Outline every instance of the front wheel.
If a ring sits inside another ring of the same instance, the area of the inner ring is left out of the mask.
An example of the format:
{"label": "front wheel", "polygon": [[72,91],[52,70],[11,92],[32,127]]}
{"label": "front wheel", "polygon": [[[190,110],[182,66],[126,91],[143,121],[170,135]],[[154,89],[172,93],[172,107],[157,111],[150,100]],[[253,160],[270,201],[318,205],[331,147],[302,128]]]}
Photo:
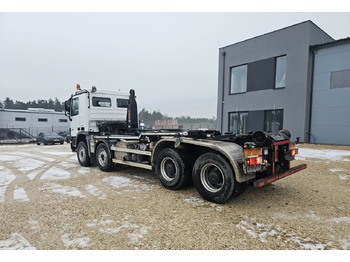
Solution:
{"label": "front wheel", "polygon": [[236,191],[237,183],[234,176],[234,172],[231,166],[223,157],[218,154],[214,153],[205,153],[198,158],[195,163],[193,167],[192,177],[195,186],[199,194],[205,199],[211,202],[220,204],[226,202],[233,194]]}
{"label": "front wheel", "polygon": [[96,161],[101,171],[108,172],[112,170],[113,164],[110,151],[106,144],[102,143],[98,145],[96,152]]}
{"label": "front wheel", "polygon": [[87,144],[82,141],[80,142],[79,143],[77,149],[77,157],[80,164],[82,166],[86,167],[91,165],[91,162],[88,153]]}

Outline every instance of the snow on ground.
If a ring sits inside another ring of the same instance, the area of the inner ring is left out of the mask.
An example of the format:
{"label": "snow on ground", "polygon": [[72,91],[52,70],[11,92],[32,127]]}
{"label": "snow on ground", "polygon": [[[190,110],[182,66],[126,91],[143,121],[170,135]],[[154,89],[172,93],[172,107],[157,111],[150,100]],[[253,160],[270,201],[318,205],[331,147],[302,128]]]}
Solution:
{"label": "snow on ground", "polygon": [[41,177],[40,179],[45,180],[57,180],[68,179],[70,178],[70,174],[69,172],[64,170],[60,168],[54,167],[52,167],[44,173]]}
{"label": "snow on ground", "polygon": [[104,193],[100,190],[94,186],[92,185],[86,185],[85,188],[90,194],[94,196],[99,198],[100,199],[106,199],[106,194]]}
{"label": "snow on ground", "polygon": [[335,168],[331,169],[328,169],[333,173],[337,173],[339,177],[339,179],[344,180],[348,179],[350,177],[349,173],[350,175],[350,172],[349,171],[342,168]]}
{"label": "snow on ground", "polygon": [[27,173],[27,177],[31,180],[32,180],[43,170],[41,169],[37,169],[33,171],[28,174]]}
{"label": "snow on ground", "polygon": [[19,187],[15,187],[14,192],[14,200],[21,201],[21,202],[28,201],[29,201],[29,199],[24,189],[25,188]]}
{"label": "snow on ground", "polygon": [[297,244],[300,248],[308,250],[323,250],[331,246],[332,243],[314,243],[317,242],[309,238],[303,238],[297,235],[293,232],[288,232],[282,229],[277,225],[267,225],[262,223],[258,223],[256,218],[251,218],[247,216],[241,216],[242,220],[235,226],[242,230],[243,230],[254,238],[259,239],[260,242],[264,243],[268,242],[269,237],[273,237],[278,239],[282,239],[285,243],[287,242]]}
{"label": "snow on ground", "polygon": [[302,213],[296,214],[298,213],[293,214],[282,212],[284,211],[276,212],[274,213],[274,217],[283,219],[294,220],[298,220],[306,218],[309,219],[313,220],[316,222],[326,222],[345,223],[349,223],[350,225],[350,216],[346,217],[338,217],[328,218],[317,216],[314,211],[310,210],[306,213]]}
{"label": "snow on ground", "polygon": [[4,197],[6,190],[7,186],[12,183],[12,181],[16,179],[16,176],[9,170],[2,166],[0,166],[0,202],[5,202],[5,197]]}
{"label": "snow on ground", "polygon": [[68,152],[54,151],[45,151],[46,155],[47,154],[58,156],[64,156],[62,157],[71,156],[72,154],[72,152]]}
{"label": "snow on ground", "polygon": [[43,161],[49,162],[53,162],[56,160],[53,158],[44,156],[37,154],[34,152],[28,152],[18,151],[20,152],[16,152],[16,156],[18,156],[22,158],[20,159],[29,158],[37,158]]}
{"label": "snow on ground", "polygon": [[73,234],[68,233],[64,233],[61,239],[65,246],[65,247],[70,248],[85,248],[90,246],[92,245],[88,243],[92,240],[88,237],[84,237],[84,236],[80,234],[78,237],[74,237]]}
{"label": "snow on ground", "polygon": [[64,186],[58,184],[52,183],[46,183],[44,187],[40,188],[41,190],[50,191],[56,193],[58,193],[69,196],[85,198],[86,196],[81,193],[78,189],[74,187]]}
{"label": "snow on ground", "polygon": [[[143,245],[141,241],[144,236],[148,233],[148,227],[130,223],[127,221],[122,222],[113,220],[108,218],[110,216],[107,216],[107,219],[103,219],[99,220],[95,219],[90,223],[86,224],[87,227],[98,229],[99,232],[107,234],[126,233],[130,243],[137,245]],[[119,226],[112,226],[116,224]]]}
{"label": "snow on ground", "polygon": [[142,183],[143,184],[137,183],[138,182],[134,179],[132,179],[124,177],[111,176],[109,177],[103,178],[102,181],[118,189],[122,189],[126,192],[132,192],[142,190],[152,190],[154,186]]}
{"label": "snow on ground", "polygon": [[0,240],[0,250],[36,250],[36,248],[31,245],[22,235],[17,233],[13,233],[12,235],[11,233],[11,238],[6,240]]}
{"label": "snow on ground", "polygon": [[45,163],[41,161],[30,158],[27,158],[23,159],[23,158],[12,164],[22,172],[25,172],[34,170],[39,168],[43,166]]}
{"label": "snow on ground", "polygon": [[[49,168],[40,178],[42,185],[39,189],[43,191],[65,195],[69,197],[76,197],[85,198],[89,195],[85,195],[77,188],[58,184],[60,180],[66,181],[72,177],[73,172],[83,175],[90,174],[91,168],[80,167],[77,163],[76,155],[72,156],[72,152],[61,152],[52,150],[45,153],[51,156],[58,156],[65,159],[50,167],[56,159],[38,155],[33,152],[19,152],[16,154],[6,153],[6,148],[12,147],[3,146],[0,155],[0,203],[5,203],[5,193],[7,188],[16,178],[15,174],[3,166],[2,162],[9,164],[24,173],[32,181],[39,174],[44,171],[45,165]],[[269,225],[258,222],[258,219],[245,216],[241,216],[241,221],[237,224],[237,228],[246,232],[247,234],[263,243],[268,242],[271,237],[285,240],[283,241],[295,244],[302,249],[326,249],[331,247],[331,243],[317,243],[313,239],[303,238],[292,232],[288,232],[282,229],[277,225]],[[130,223],[127,221],[115,221],[103,218],[100,220],[95,220],[85,225],[106,234],[116,234],[114,233],[126,234],[129,242],[138,245],[142,245],[142,239],[148,232],[148,227]],[[125,192],[130,191],[149,190],[158,185],[152,185],[153,180],[142,177],[128,175],[128,177],[118,176],[109,176],[102,179],[104,183]],[[320,160],[335,161],[350,161],[350,151],[342,150],[299,148],[299,153],[295,159],[302,160],[316,161]],[[350,224],[350,216],[327,218],[317,216],[312,210],[308,213],[296,215],[287,214],[282,212],[274,213],[274,217],[278,218],[296,220],[304,218],[313,220],[319,222],[345,223]],[[0,249],[36,249],[25,238],[24,236],[18,233],[12,233],[9,239],[0,240]],[[68,233],[64,233],[61,238],[66,248],[85,248],[90,246],[91,239],[83,233],[74,234]],[[108,198],[104,192],[92,184],[84,185],[85,194],[89,194],[100,199]],[[21,202],[26,202],[30,201],[23,187],[19,186],[15,186],[13,190],[13,200]],[[339,176],[339,179],[350,179],[349,170],[341,168],[333,168],[328,170]],[[183,201],[194,206],[201,206],[206,203],[201,199],[194,197],[190,197],[183,195]],[[30,220],[29,224],[34,231],[40,229],[38,221]],[[215,211],[221,212],[223,207],[215,204],[211,204]],[[348,241],[344,245],[345,249],[348,248]],[[146,181],[139,183],[141,179]],[[24,149],[30,146],[23,146]]]}
{"label": "snow on ground", "polygon": [[9,162],[20,160],[23,159],[19,156],[18,156],[7,154],[0,154],[0,161]]}
{"label": "snow on ground", "polygon": [[305,160],[310,158],[315,159],[319,159],[333,161],[350,161],[350,159],[345,158],[350,156],[350,151],[342,150],[338,150],[322,149],[324,150],[317,149],[303,148],[299,148],[299,153],[296,157],[296,160]]}
{"label": "snow on ground", "polygon": [[110,177],[103,178],[102,181],[116,188],[120,188],[132,186],[132,180],[128,178],[122,177],[115,177],[110,176]]}

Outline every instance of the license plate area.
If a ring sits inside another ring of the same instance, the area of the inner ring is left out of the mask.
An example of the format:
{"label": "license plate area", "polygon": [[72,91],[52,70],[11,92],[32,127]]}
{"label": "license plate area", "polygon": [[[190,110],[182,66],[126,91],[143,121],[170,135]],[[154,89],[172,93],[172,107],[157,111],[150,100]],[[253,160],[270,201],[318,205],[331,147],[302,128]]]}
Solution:
{"label": "license plate area", "polygon": [[249,166],[245,167],[247,168],[247,173],[252,173],[260,171],[262,168],[262,166],[260,165],[256,165],[252,166]]}

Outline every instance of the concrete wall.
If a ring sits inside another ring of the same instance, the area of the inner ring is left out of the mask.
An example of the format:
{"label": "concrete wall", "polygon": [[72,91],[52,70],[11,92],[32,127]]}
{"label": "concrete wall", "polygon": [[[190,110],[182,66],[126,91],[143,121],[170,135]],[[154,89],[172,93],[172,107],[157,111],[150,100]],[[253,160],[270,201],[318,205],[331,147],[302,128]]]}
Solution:
{"label": "concrete wall", "polygon": [[[310,54],[309,49],[310,45],[334,40],[309,20],[302,23],[269,33],[241,42],[225,47],[219,49],[219,72],[217,116],[218,122],[218,129],[222,132],[228,131],[228,126],[229,122],[228,118],[229,112],[254,111],[280,109],[284,110],[283,128],[289,129],[292,134],[292,140],[299,136],[303,142],[306,136],[306,132],[309,122],[309,112],[307,108],[310,102]],[[247,92],[240,94],[229,94],[230,84],[230,68],[239,65],[276,57],[286,55],[286,87],[282,89],[271,89]],[[256,123],[253,128],[258,128]],[[249,130],[255,131],[249,126]],[[225,52],[225,57],[221,54]]]}
{"label": "concrete wall", "polygon": [[336,88],[331,88],[331,80],[332,72],[350,70],[350,40],[333,46],[325,46],[315,51],[314,81],[313,86],[312,112],[311,123],[311,133],[315,136],[316,143],[335,144],[343,144],[350,145],[350,81],[348,87]]}

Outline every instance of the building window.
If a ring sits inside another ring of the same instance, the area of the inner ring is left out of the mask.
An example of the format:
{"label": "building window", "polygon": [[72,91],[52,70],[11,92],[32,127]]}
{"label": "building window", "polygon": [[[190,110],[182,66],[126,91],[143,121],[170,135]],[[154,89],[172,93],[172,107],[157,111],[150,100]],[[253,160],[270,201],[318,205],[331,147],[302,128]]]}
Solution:
{"label": "building window", "polygon": [[350,70],[346,70],[344,71],[332,72],[331,75],[331,88],[343,88],[350,87]]}
{"label": "building window", "polygon": [[72,106],[71,115],[74,116],[79,114],[79,98],[77,97],[78,98],[74,98],[72,101]]}
{"label": "building window", "polygon": [[276,60],[275,84],[275,88],[284,88],[286,83],[286,56],[280,56],[282,57],[277,57]]}
{"label": "building window", "polygon": [[265,113],[265,123],[264,130],[266,131],[277,132],[282,129],[283,129],[283,111],[282,109],[280,110],[266,110]]}
{"label": "building window", "polygon": [[110,98],[100,97],[93,97],[92,99],[92,103],[94,107],[111,107],[111,100]]}
{"label": "building window", "polygon": [[16,116],[15,121],[26,121],[26,118],[21,117],[17,117]]}
{"label": "building window", "polygon": [[48,122],[48,119],[46,118],[38,118],[38,122]]}
{"label": "building window", "polygon": [[231,131],[235,134],[247,134],[248,128],[248,112],[239,112],[235,113],[229,113],[229,131]]}
{"label": "building window", "polygon": [[231,81],[230,94],[242,93],[247,91],[247,65],[241,65],[243,66],[232,67],[231,70]]}
{"label": "building window", "polygon": [[59,119],[59,122],[67,122],[67,119]]}

